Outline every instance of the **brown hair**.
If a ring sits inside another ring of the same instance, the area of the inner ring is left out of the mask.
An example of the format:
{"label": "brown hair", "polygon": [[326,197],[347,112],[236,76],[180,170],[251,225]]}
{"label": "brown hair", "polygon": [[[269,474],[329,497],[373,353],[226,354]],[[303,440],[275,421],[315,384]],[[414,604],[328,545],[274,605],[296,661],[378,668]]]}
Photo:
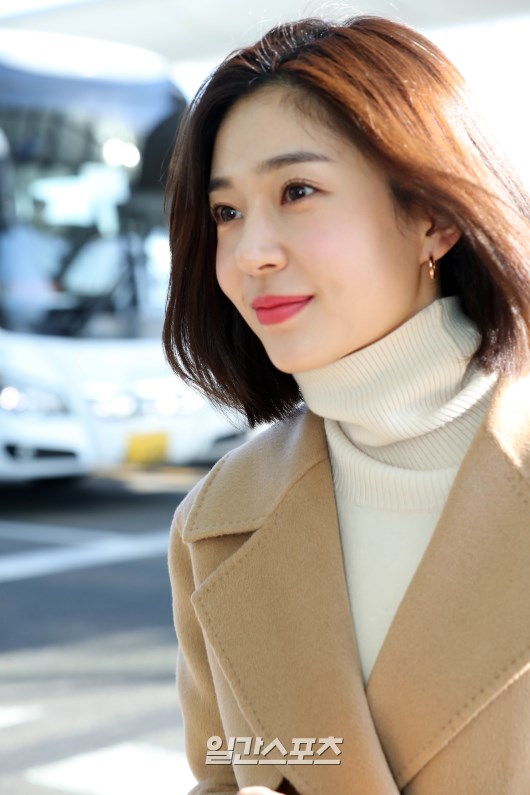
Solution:
{"label": "brown hair", "polygon": [[517,372],[527,360],[530,334],[530,287],[529,254],[530,206],[528,196],[503,160],[493,150],[482,133],[468,100],[462,76],[429,40],[405,26],[382,18],[361,16],[337,25],[313,18],[279,26],[254,45],[228,56],[201,88],[182,122],[171,165],[168,185],[172,268],[163,338],[167,357],[174,370],[215,402],[243,411],[251,425],[283,417],[301,402],[295,378],[278,370],[269,360],[263,346],[219,288],[215,272],[216,230],[209,211],[208,190],[212,153],[216,135],[227,111],[241,98],[272,84],[290,88],[298,105],[337,129],[384,169],[397,205],[407,213],[425,207],[459,227],[462,237],[440,262],[442,295],[458,295],[463,310],[478,327],[482,339],[474,358],[488,371]]}

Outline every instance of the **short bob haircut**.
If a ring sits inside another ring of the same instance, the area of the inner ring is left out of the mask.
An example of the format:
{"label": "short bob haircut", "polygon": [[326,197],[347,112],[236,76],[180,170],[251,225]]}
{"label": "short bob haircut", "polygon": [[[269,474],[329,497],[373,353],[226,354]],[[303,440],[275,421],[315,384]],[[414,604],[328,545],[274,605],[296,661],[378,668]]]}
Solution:
{"label": "short bob haircut", "polygon": [[298,108],[347,138],[386,173],[397,208],[408,214],[425,208],[460,228],[461,238],[440,262],[441,295],[458,295],[462,309],[477,326],[482,338],[474,357],[485,370],[510,374],[522,371],[528,362],[530,331],[530,205],[528,194],[482,133],[470,105],[462,76],[437,47],[418,33],[401,24],[377,17],[359,16],[342,23],[328,23],[320,19],[307,19],[276,27],[255,44],[230,55],[200,88],[181,125],[167,180],[172,268],[163,338],[166,355],[173,369],[217,404],[243,411],[251,425],[284,417],[299,405],[301,398],[295,379],[272,365],[263,346],[219,288],[215,274],[216,228],[209,211],[208,188],[214,139],[228,110],[240,99],[269,86],[284,86]]}

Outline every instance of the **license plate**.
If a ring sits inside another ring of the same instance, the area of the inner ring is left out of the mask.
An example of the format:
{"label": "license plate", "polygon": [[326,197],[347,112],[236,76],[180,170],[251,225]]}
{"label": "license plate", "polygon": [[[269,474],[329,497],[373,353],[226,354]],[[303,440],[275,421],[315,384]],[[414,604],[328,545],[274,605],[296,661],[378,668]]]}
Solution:
{"label": "license plate", "polygon": [[169,442],[168,434],[164,433],[151,433],[149,434],[134,434],[129,437],[126,461],[130,463],[146,464],[164,462],[167,458]]}

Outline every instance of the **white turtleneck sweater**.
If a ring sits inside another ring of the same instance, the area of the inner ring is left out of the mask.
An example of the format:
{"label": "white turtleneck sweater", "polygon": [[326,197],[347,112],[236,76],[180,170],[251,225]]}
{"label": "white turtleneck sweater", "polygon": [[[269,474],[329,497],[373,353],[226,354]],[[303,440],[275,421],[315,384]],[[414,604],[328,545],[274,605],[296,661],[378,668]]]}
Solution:
{"label": "white turtleneck sweater", "polygon": [[330,453],[348,592],[364,678],[367,682],[391,622],[431,538],[459,466],[483,418],[497,379],[496,374],[486,374],[469,361],[479,344],[479,332],[460,309],[456,296],[437,300],[384,338],[331,364],[295,376],[307,405],[314,413],[325,418],[325,430]]}

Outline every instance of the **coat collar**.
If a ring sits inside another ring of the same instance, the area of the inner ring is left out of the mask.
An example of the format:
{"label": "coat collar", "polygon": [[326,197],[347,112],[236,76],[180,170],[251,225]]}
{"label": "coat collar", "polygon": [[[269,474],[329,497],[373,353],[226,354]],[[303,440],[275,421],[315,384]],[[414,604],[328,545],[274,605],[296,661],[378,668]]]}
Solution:
{"label": "coat collar", "polygon": [[276,510],[295,483],[309,474],[314,467],[329,459],[322,420],[306,411],[300,410],[294,417],[276,425],[254,438],[251,443],[239,448],[215,466],[205,488],[194,503],[184,530],[184,540],[190,542],[207,538],[248,532],[259,529]]}
{"label": "coat collar", "polygon": [[326,736],[345,737],[340,766],[281,769],[300,791],[322,795],[332,790],[336,795],[396,795],[429,761],[530,664],[529,594],[530,544],[528,540],[530,495],[530,378],[502,382],[497,389],[488,412],[462,464],[435,533],[396,614],[367,685],[363,685],[344,574],[330,468],[322,421],[304,412],[220,463],[193,507],[183,537],[189,541],[253,532],[251,536],[195,592],[193,599],[197,615],[248,722],[257,735],[284,738]]}

